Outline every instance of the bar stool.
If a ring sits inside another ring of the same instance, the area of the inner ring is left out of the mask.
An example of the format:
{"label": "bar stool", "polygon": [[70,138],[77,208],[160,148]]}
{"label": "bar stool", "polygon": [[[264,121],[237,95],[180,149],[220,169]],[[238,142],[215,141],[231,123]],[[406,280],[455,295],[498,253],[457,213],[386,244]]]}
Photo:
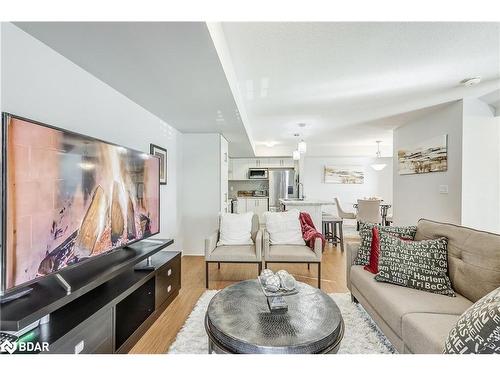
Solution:
{"label": "bar stool", "polygon": [[327,213],[322,213],[322,217],[323,233],[326,240],[336,246],[340,243],[341,251],[344,251],[343,226],[343,219],[332,215]]}

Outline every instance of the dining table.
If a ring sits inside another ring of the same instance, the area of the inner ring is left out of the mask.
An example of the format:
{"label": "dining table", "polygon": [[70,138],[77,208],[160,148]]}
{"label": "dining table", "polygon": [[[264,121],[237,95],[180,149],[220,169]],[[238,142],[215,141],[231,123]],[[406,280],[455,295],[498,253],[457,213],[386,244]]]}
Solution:
{"label": "dining table", "polygon": [[[392,206],[391,204],[383,203],[381,203],[380,206],[382,222],[382,226],[383,224],[384,226],[389,225],[389,222],[387,220],[387,216],[389,208],[393,207]],[[357,210],[358,208],[358,204],[354,202],[353,207]]]}

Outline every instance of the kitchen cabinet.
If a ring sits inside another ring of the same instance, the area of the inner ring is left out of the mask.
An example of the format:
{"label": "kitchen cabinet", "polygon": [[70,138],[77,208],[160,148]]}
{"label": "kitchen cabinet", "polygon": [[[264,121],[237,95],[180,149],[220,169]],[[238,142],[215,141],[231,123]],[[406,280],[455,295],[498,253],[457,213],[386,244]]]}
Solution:
{"label": "kitchen cabinet", "polygon": [[247,202],[246,204],[247,198],[237,198],[237,213],[239,214],[246,213],[247,211]]}
{"label": "kitchen cabinet", "polygon": [[237,209],[237,213],[241,213],[252,212],[258,215],[261,222],[263,221],[263,214],[268,211],[268,198],[260,197],[248,197],[250,198],[242,197],[237,198],[238,204]]}
{"label": "kitchen cabinet", "polygon": [[283,159],[279,159],[282,167],[290,168],[294,168],[295,166],[295,160],[294,162],[293,158],[281,158]]}
{"label": "kitchen cabinet", "polygon": [[266,162],[265,166],[269,168],[293,168],[294,166],[294,162],[292,158],[268,158],[267,160],[266,158]]}
{"label": "kitchen cabinet", "polygon": [[295,168],[295,161],[291,158],[283,158],[271,157],[269,158],[234,158],[230,159],[229,169],[228,173],[229,179],[234,180],[244,180],[248,179],[248,170],[251,168]]}
{"label": "kitchen cabinet", "polygon": [[258,158],[252,158],[250,159],[246,159],[247,161],[248,168],[261,168],[265,167],[266,161],[268,159]]}
{"label": "kitchen cabinet", "polygon": [[250,168],[250,164],[249,159],[239,158],[235,158],[231,159],[231,167],[232,171],[231,175],[231,179],[236,180],[241,180],[248,179],[248,169]]}
{"label": "kitchen cabinet", "polygon": [[228,147],[228,143],[226,139],[221,136],[220,139],[220,181],[221,187],[220,192],[221,196],[220,200],[221,204],[220,213],[226,213],[230,212],[230,202],[228,196],[228,182],[229,164]]}

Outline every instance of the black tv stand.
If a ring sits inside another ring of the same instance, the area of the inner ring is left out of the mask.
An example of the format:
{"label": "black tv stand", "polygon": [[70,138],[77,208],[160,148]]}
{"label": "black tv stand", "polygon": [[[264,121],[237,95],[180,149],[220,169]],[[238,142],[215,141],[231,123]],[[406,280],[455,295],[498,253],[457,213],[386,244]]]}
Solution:
{"label": "black tv stand", "polygon": [[56,274],[54,275],[56,280],[60,285],[66,292],[67,295],[71,294],[72,289],[70,284],[64,279],[64,277],[59,274]]}
{"label": "black tv stand", "polygon": [[152,257],[148,257],[145,262],[142,262],[134,267],[134,270],[139,271],[151,271],[155,270],[155,267],[152,262]]}
{"label": "black tv stand", "polygon": [[28,288],[25,288],[10,294],[0,296],[0,305],[3,304],[10,302],[22,297],[26,296],[32,292],[34,288],[32,288],[26,287]]}
{"label": "black tv stand", "polygon": [[[160,251],[172,244],[174,240],[155,240],[155,243],[142,241],[123,249],[84,264],[61,274],[72,289],[69,295],[58,283],[54,277],[47,277],[32,285],[33,293],[0,306],[1,331],[19,332],[43,317],[50,314],[49,320],[26,333],[32,342],[48,342],[50,353],[123,353],[128,351],[178,294],[181,284],[180,275],[181,253],[176,251]],[[149,270],[135,271],[135,266],[147,262],[148,257],[153,268]]]}

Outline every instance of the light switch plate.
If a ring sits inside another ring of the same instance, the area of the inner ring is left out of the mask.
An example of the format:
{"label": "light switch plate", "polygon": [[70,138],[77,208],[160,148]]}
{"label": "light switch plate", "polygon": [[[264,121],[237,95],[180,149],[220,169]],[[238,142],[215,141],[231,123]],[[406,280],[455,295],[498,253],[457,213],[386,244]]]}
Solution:
{"label": "light switch plate", "polygon": [[439,185],[439,193],[442,194],[448,194],[448,185]]}

